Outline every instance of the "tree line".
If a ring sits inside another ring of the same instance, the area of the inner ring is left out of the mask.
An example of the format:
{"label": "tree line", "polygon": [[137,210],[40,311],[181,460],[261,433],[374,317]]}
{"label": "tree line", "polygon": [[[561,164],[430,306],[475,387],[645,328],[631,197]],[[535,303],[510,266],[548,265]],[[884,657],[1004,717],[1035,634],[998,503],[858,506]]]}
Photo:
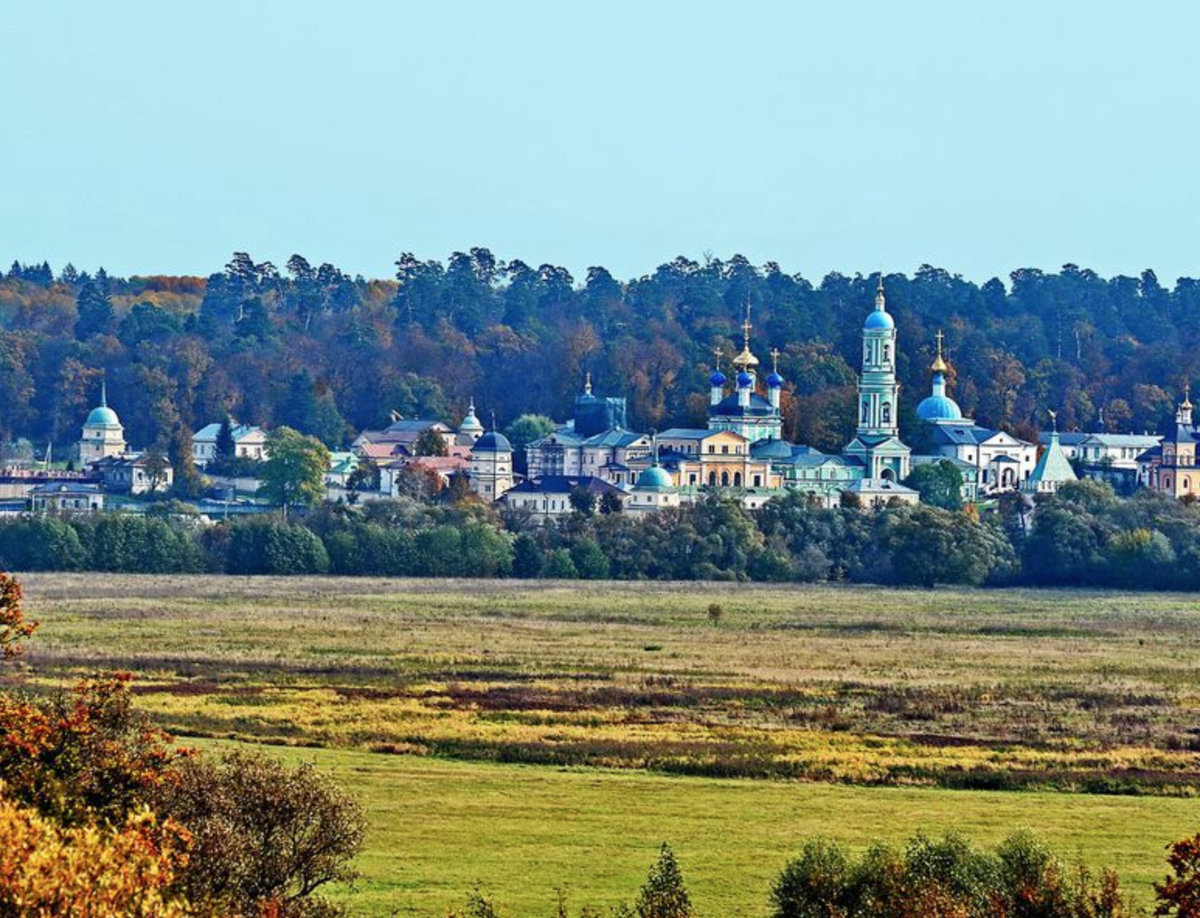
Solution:
{"label": "tree line", "polygon": [[[731,353],[740,347],[740,321],[749,306],[758,354],[780,347],[786,435],[825,450],[844,445],[854,425],[854,386],[861,322],[875,295],[873,275],[831,273],[815,282],[771,262],[756,266],[743,257],[672,260],[646,275],[621,281],[600,266],[578,279],[562,267],[505,260],[478,246],[437,261],[403,253],[392,278],[370,280],[294,255],[282,269],[237,252],[223,270],[206,277],[129,277],[14,263],[0,285],[0,444],[22,439],[63,448],[73,442],[104,377],[134,445],[156,447],[171,458],[181,488],[191,481],[191,434],[198,426],[232,416],[245,423],[291,427],[337,448],[361,429],[385,425],[393,414],[457,419],[470,398],[505,425],[524,413],[564,417],[588,370],[600,392],[628,397],[631,423],[642,429],[702,423],[714,347]],[[1120,429],[1154,429],[1169,418],[1178,390],[1196,374],[1200,351],[1200,281],[1186,277],[1165,287],[1152,272],[1107,278],[1070,263],[1056,273],[1024,268],[980,285],[932,265],[886,276],[887,299],[901,330],[902,430],[914,436],[914,406],[927,390],[935,329],[945,329],[954,396],[977,420],[1031,437],[1043,407],[1056,406],[1063,427]]]}
{"label": "tree line", "polygon": [[971,505],[954,511],[928,505],[894,506],[868,512],[853,506],[819,507],[797,491],[775,498],[753,514],[717,494],[692,506],[650,514],[628,514],[575,494],[573,512],[546,525],[469,499],[452,502],[411,497],[359,504],[325,503],[297,518],[264,515],[204,525],[187,505],[163,501],[147,515],[108,513],[77,517],[27,516],[0,521],[0,567],[18,571],[89,570],[118,572],[447,577],[654,580],[741,580],[765,582],[839,582],[932,586],[936,584],[1082,586],[1191,590],[1200,588],[1200,506],[1147,492],[1122,499],[1105,483],[1084,479],[1038,499],[1036,509],[1018,494],[1002,498],[998,512],[981,518]]}

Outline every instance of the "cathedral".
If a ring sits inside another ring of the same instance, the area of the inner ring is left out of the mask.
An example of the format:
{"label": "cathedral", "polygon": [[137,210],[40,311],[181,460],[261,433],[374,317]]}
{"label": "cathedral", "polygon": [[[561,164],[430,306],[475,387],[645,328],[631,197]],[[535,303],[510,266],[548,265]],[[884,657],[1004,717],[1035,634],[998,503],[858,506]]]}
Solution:
{"label": "cathedral", "polygon": [[919,493],[903,484],[915,466],[948,461],[963,475],[962,498],[969,501],[1004,490],[1043,493],[1070,479],[1070,467],[1056,438],[1039,463],[1037,447],[1000,430],[986,428],[967,418],[947,391],[949,367],[942,353],[942,334],[937,335],[937,356],[931,367],[931,393],[916,406],[926,447],[917,456],[899,435],[898,331],[880,275],[872,309],[863,321],[861,369],[857,385],[855,433],[839,454],[784,440],[781,397],[786,382],[779,371],[779,350],[770,350],[771,371],[760,377],[762,366],[752,347],[752,326],[748,309],[742,325],[742,348],[730,360],[730,377],[722,369],[723,356],[719,350],[709,379],[705,427],[672,428],[649,435],[627,428],[625,399],[595,395],[589,373],[570,420],[526,447],[527,475],[523,482],[482,438],[471,463],[475,492],[501,500],[508,490],[546,516],[571,511],[563,495],[574,489],[604,491],[638,513],[661,510],[697,501],[710,491],[724,492],[754,511],[779,494],[798,490],[816,504],[872,507],[919,502]]}

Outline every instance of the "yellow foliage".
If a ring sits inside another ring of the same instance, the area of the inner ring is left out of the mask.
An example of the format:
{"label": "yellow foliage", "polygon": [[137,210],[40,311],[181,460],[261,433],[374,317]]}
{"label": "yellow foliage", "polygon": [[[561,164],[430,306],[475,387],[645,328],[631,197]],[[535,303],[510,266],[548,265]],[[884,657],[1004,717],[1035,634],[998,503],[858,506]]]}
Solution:
{"label": "yellow foliage", "polygon": [[15,918],[178,918],[188,915],[185,903],[168,892],[178,870],[186,864],[187,834],[173,823],[159,824],[149,811],[131,816],[122,828],[110,831],[93,824],[67,830],[6,799],[0,799],[0,913]]}

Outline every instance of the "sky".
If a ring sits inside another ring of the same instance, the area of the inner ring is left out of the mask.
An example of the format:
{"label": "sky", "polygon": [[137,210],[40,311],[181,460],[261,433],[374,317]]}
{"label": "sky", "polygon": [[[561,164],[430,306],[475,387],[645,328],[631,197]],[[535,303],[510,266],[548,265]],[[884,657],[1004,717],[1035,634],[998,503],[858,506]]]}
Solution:
{"label": "sky", "polygon": [[400,252],[442,259],[455,250],[487,245],[499,258],[565,265],[580,280],[597,263],[623,279],[642,275],[676,256],[741,255],[816,279],[830,271],[911,271],[926,262],[979,281],[1026,266],[1052,270],[1070,261],[1108,275],[1153,268],[1164,282],[1200,274],[1196,34],[1200,31],[1200,5],[1186,2],[752,2],[389,2],[59,1],[0,4],[0,258],[130,274],[209,274],[240,250],[282,266],[293,252],[369,277],[391,277]]}

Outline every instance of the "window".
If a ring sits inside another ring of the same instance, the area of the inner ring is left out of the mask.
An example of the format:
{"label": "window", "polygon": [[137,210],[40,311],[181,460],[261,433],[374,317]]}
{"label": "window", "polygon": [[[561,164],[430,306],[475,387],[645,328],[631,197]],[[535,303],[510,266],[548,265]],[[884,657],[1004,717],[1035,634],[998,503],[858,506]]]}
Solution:
{"label": "window", "polygon": [[761,475],[757,474],[753,476],[753,484],[756,488],[761,486]]}
{"label": "window", "polygon": [[890,403],[885,402],[882,407],[882,420],[884,424],[891,424],[891,408]]}
{"label": "window", "polygon": [[740,487],[742,483],[742,475],[740,472],[736,472],[734,475],[733,483],[735,487]]}
{"label": "window", "polygon": [[708,448],[708,452],[711,454],[715,453],[716,449],[715,445],[714,444],[710,444]]}
{"label": "window", "polygon": [[727,444],[723,444],[721,450],[722,454],[728,454],[729,452],[729,447]]}
{"label": "window", "polygon": [[884,362],[890,361],[890,345],[886,344],[883,347],[883,358]]}
{"label": "window", "polygon": [[709,477],[709,486],[716,486],[717,482],[717,477],[716,472],[710,472]]}
{"label": "window", "polygon": [[721,485],[726,488],[729,484],[729,473],[726,471],[721,473]]}
{"label": "window", "polygon": [[869,400],[864,400],[862,404],[861,419],[861,423],[866,424],[869,419]]}

